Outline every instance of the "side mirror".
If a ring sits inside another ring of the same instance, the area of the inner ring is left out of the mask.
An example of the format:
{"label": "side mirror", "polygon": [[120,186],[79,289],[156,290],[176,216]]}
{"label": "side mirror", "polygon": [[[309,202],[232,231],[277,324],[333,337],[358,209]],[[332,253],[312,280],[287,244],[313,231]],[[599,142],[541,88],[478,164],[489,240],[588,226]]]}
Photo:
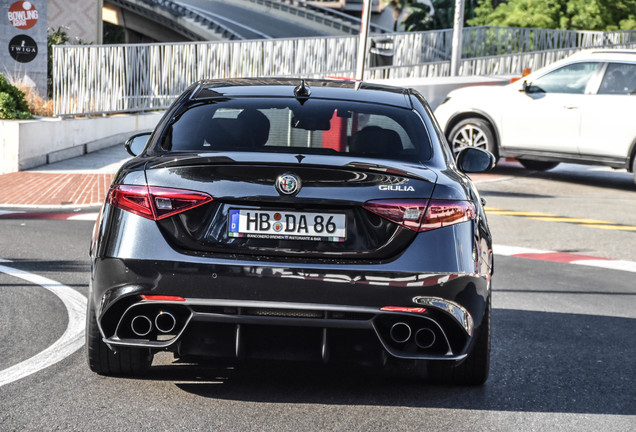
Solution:
{"label": "side mirror", "polygon": [[466,147],[459,152],[456,157],[456,162],[458,167],[462,172],[469,173],[484,173],[489,171],[495,166],[496,162],[495,156],[491,153],[489,151],[474,147]]}
{"label": "side mirror", "polygon": [[540,87],[536,86],[533,86],[532,83],[528,83],[527,81],[523,81],[522,88],[518,91],[522,91],[526,93],[526,94],[530,94],[543,93],[543,91]]}
{"label": "side mirror", "polygon": [[145,132],[143,133],[135,134],[128,139],[125,143],[125,148],[128,153],[133,156],[139,155],[144,149],[146,145],[151,134],[150,132]]}

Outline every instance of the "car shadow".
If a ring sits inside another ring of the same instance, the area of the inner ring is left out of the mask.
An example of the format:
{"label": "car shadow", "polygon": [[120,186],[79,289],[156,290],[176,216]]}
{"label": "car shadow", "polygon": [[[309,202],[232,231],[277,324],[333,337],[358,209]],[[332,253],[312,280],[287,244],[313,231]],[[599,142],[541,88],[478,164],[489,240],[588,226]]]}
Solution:
{"label": "car shadow", "polygon": [[586,165],[566,164],[562,164],[551,170],[543,171],[529,170],[525,168],[518,162],[502,161],[488,174],[505,176],[526,177],[557,181],[568,183],[630,191],[636,190],[636,186],[634,183],[634,174],[621,170],[613,171],[610,169],[597,169]]}
{"label": "car shadow", "polygon": [[317,404],[395,406],[481,410],[636,415],[636,393],[632,380],[636,373],[636,350],[633,343],[633,319],[599,316],[497,309],[493,313],[493,334],[490,378],[483,387],[470,387],[434,385],[405,372],[389,372],[360,367],[342,366],[332,367],[292,363],[260,363],[230,367],[219,365],[174,365],[153,366],[146,379],[174,382],[180,390],[206,398],[275,403],[312,403]]}

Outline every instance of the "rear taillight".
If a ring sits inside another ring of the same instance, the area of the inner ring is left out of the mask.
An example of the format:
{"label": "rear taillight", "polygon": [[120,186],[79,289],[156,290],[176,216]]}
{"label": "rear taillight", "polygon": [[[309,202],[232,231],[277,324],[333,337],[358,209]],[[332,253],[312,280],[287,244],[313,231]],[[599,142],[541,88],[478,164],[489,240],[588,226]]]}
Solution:
{"label": "rear taillight", "polygon": [[474,205],[470,202],[466,201],[444,200],[430,200],[426,215],[419,230],[421,232],[439,228],[471,220],[475,218],[476,214]]}
{"label": "rear taillight", "polygon": [[467,201],[449,200],[383,200],[366,202],[362,207],[384,218],[416,232],[428,231],[450,225],[471,220],[475,218],[475,208],[473,204]]}
{"label": "rear taillight", "polygon": [[199,206],[204,204],[213,200],[211,196],[206,193],[186,190],[158,187],[154,186],[124,185],[117,185],[110,188],[107,200],[109,204],[141,216],[154,220],[160,220]]}
{"label": "rear taillight", "polygon": [[401,225],[414,231],[418,231],[421,224],[422,218],[425,213],[428,204],[428,200],[381,200],[377,201],[368,201],[362,207],[386,219]]}

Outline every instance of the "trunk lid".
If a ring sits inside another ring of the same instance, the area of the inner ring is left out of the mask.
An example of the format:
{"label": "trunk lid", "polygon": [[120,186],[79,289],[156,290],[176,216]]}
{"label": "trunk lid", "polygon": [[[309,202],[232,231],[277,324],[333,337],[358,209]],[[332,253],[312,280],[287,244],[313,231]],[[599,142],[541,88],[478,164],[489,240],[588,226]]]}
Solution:
{"label": "trunk lid", "polygon": [[[386,259],[399,254],[417,233],[362,208],[365,202],[373,200],[425,200],[431,197],[438,176],[423,165],[384,160],[380,165],[377,159],[355,159],[345,156],[279,153],[234,152],[220,156],[213,154],[182,154],[155,158],[146,165],[146,174],[148,186],[165,186],[208,193],[214,198],[212,202],[157,222],[167,241],[177,250],[191,254],[256,255],[263,257],[288,257],[337,260],[344,259]],[[297,177],[301,186],[298,191],[287,196],[275,182],[286,174]]]}

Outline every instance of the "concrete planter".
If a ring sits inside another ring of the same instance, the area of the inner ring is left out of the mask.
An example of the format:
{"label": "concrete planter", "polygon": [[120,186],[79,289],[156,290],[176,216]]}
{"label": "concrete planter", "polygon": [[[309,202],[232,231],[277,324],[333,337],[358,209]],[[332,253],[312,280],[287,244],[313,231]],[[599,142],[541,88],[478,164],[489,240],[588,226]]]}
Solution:
{"label": "concrete planter", "polygon": [[155,112],[140,114],[125,114],[102,117],[65,119],[57,118],[43,118],[35,120],[0,120],[0,174],[4,174],[24,170],[78,156],[123,142],[131,135],[141,131],[152,130],[161,118],[164,112]]}

